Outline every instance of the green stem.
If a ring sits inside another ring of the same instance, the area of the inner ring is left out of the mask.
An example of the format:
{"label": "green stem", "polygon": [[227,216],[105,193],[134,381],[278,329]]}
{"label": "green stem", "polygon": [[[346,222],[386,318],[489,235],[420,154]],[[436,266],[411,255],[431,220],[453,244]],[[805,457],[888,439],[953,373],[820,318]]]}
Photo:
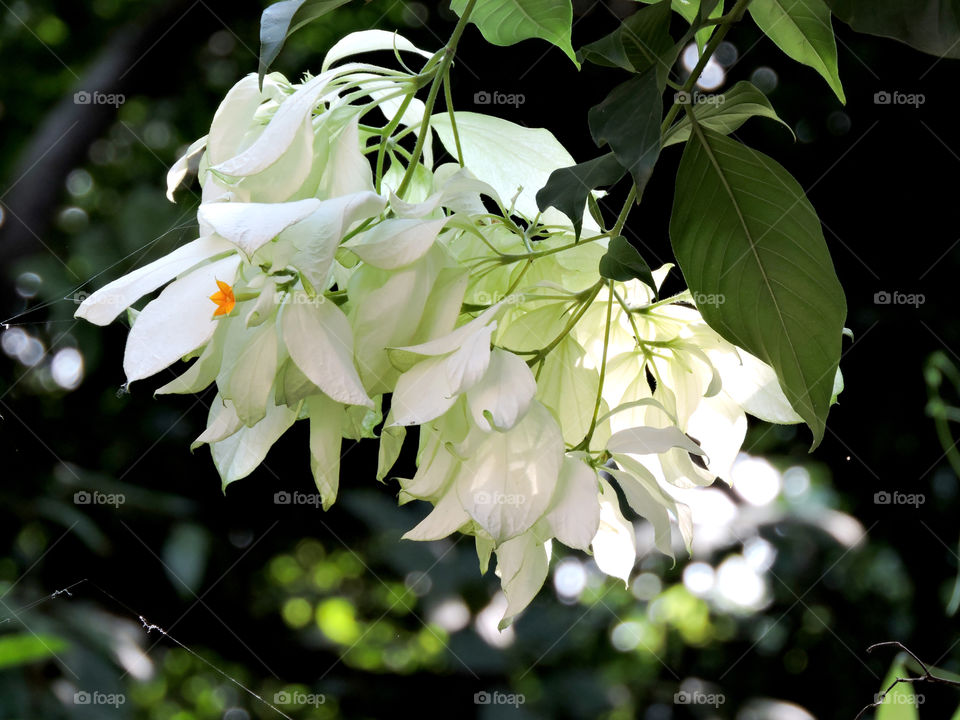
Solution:
{"label": "green stem", "polygon": [[637,190],[636,185],[633,185],[630,190],[613,229],[611,231],[611,236],[615,237],[620,235],[635,201],[637,197]]}
{"label": "green stem", "polygon": [[451,126],[456,148],[458,162],[461,168],[465,166],[463,155],[455,114],[450,85],[450,69],[448,66],[445,71],[443,81],[445,101],[450,118]]}
{"label": "green stem", "polygon": [[429,119],[434,107],[440,87],[454,57],[457,45],[465,29],[477,0],[468,0],[457,24],[443,52],[443,57],[434,75],[425,103],[423,117],[413,155],[413,160],[407,169],[396,193],[399,197],[403,196],[413,177],[416,166],[419,162],[427,136],[430,132]]}
{"label": "green stem", "polygon": [[[682,87],[681,92],[690,93],[716,49],[723,40],[732,25],[740,20],[748,5],[751,0],[737,0],[735,6],[726,14],[719,19],[719,27],[711,38],[690,75]],[[680,109],[681,105],[676,99],[668,112],[661,126],[661,135],[672,125]]]}
{"label": "green stem", "polygon": [[597,425],[597,421],[602,401],[602,395],[604,384],[612,316],[612,308],[614,300],[614,280],[608,280],[608,297],[603,349],[599,373],[599,380],[596,400],[590,426],[584,438],[576,449],[583,450],[588,449]]}
{"label": "green stem", "polygon": [[378,150],[376,166],[376,192],[379,194],[381,190],[381,186],[385,153],[392,134],[398,126],[403,116],[410,104],[414,96],[413,92],[407,95],[394,117],[384,129],[382,135]]}

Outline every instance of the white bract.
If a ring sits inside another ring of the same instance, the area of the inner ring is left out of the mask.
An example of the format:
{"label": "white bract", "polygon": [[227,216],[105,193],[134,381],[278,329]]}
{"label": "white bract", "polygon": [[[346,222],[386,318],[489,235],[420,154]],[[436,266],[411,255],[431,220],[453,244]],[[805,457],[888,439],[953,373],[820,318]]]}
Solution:
{"label": "white bract", "polygon": [[[744,438],[747,412],[772,423],[799,422],[769,366],[720,338],[704,321],[687,294],[663,300],[638,280],[615,282],[600,277],[598,267],[610,237],[588,214],[578,243],[569,220],[553,208],[540,215],[534,196],[553,171],[574,161],[549,132],[474,113],[432,113],[414,95],[422,84],[417,75],[352,61],[355,54],[391,48],[432,68],[437,58],[393,34],[369,31],[344,38],[331,49],[320,74],[295,84],[278,74],[245,77],[226,94],[206,136],[191,145],[168,173],[169,198],[196,166],[200,190],[197,239],[99,289],[84,301],[76,315],[104,326],[159,289],[132,319],[123,365],[128,383],[161,374],[159,393],[195,393],[216,384],[206,428],[193,445],[208,444],[224,486],[255,471],[274,443],[298,420],[308,420],[311,470],[325,509],[338,497],[341,439],[380,438],[378,480],[388,477],[411,427],[419,427],[416,473],[399,480],[399,502],[426,501],[433,509],[403,537],[426,542],[458,532],[474,535],[484,573],[492,555],[508,603],[504,625],[525,608],[544,584],[555,542],[591,554],[600,570],[627,582],[638,554],[634,525],[624,518],[615,484],[632,510],[652,525],[657,549],[669,555],[692,542],[690,511],[673,493],[726,479]],[[433,132],[455,162],[433,164]],[[424,154],[414,159],[399,134],[418,142]],[[659,285],[671,268],[666,265],[653,273]]]}

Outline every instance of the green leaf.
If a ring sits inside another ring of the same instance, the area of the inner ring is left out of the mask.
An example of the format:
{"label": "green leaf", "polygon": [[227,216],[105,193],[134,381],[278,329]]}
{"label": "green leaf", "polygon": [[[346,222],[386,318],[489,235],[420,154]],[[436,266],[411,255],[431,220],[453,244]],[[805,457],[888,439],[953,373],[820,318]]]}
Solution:
{"label": "green leaf", "polygon": [[[672,9],[679,14],[691,25],[700,21],[702,11],[707,18],[713,19],[722,16],[724,9],[724,3],[716,0],[701,3],[701,0],[672,0],[671,5]],[[701,53],[717,25],[711,25],[696,32],[697,47]],[[648,4],[653,4],[659,0],[641,0]]]}
{"label": "green leaf", "polygon": [[754,0],[748,5],[749,12],[760,29],[789,57],[816,70],[822,75],[841,102],[845,104],[845,96],[838,73],[836,44],[831,22],[830,10],[823,0]]}
{"label": "green leaf", "polygon": [[722,336],[772,366],[789,402],[814,432],[813,448],[822,440],[840,356],[846,301],[830,257],[817,216],[798,183],[774,160],[710,130],[698,128],[685,149],[678,172],[670,229],[672,246],[691,292],[724,297],[727,302],[700,307],[704,320]]}
{"label": "green leaf", "polygon": [[46,659],[67,648],[68,644],[65,640],[57,636],[47,634],[39,635],[25,633],[21,634],[10,634],[0,637],[0,669],[18,666]]}
{"label": "green leaf", "polygon": [[262,87],[263,77],[279,53],[289,35],[314,20],[346,3],[350,0],[283,0],[266,7],[261,16],[260,29],[259,81]]}
{"label": "green leaf", "polygon": [[[737,129],[748,119],[755,116],[770,118],[780,123],[792,133],[792,129],[779,118],[766,95],[749,82],[740,81],[724,94],[708,96],[705,101],[695,103],[695,112],[697,121],[700,125],[725,135],[729,134]],[[663,147],[686,141],[691,134],[690,118],[685,114],[681,120],[668,129],[664,136]]]}
{"label": "green leaf", "polygon": [[960,0],[826,0],[828,4],[838,18],[850,25],[855,31],[896,39],[926,53],[940,57],[960,58]]}
{"label": "green leaf", "polygon": [[660,131],[663,109],[661,90],[658,86],[656,72],[650,69],[613,89],[604,101],[589,110],[588,119],[591,134],[598,147],[608,144],[619,162],[632,176],[637,189],[638,201],[651,175],[660,151],[661,138]]}
{"label": "green leaf", "polygon": [[657,287],[649,267],[636,249],[622,236],[618,236],[611,239],[606,253],[601,258],[599,264],[599,272],[602,277],[621,282],[638,279],[653,289],[656,295]]}
{"label": "green leaf", "polygon": [[537,204],[541,212],[552,206],[564,213],[572,221],[575,231],[575,236],[579,240],[587,197],[593,189],[613,185],[621,179],[626,172],[612,152],[592,160],[569,167],[561,168],[552,172],[546,184],[536,195]]}
{"label": "green leaf", "polygon": [[[497,46],[509,46],[526,39],[539,38],[546,40],[563,50],[579,69],[580,65],[573,50],[571,42],[572,20],[572,0],[477,0],[469,20],[476,24],[487,41]],[[461,16],[468,0],[452,0],[450,8]]]}
{"label": "green leaf", "polygon": [[606,67],[619,67],[630,72],[639,73],[657,65],[661,90],[665,85],[665,80],[679,53],[680,48],[673,40],[669,32],[671,15],[669,0],[662,0],[652,7],[642,9],[625,19],[617,29],[608,35],[581,48],[577,55],[583,60]]}
{"label": "green leaf", "polygon": [[[912,684],[908,683],[898,683],[884,698],[883,703],[877,707],[875,720],[918,720],[919,717],[917,699],[914,694]],[[880,690],[882,692],[892,684],[897,677],[908,677],[909,673],[902,662],[895,662],[884,682]]]}

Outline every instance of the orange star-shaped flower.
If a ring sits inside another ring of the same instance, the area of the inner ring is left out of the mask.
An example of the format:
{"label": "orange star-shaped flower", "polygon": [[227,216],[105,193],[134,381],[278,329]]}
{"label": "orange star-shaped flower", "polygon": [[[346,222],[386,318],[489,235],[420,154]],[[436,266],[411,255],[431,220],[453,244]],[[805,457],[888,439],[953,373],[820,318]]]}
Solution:
{"label": "orange star-shaped flower", "polygon": [[219,290],[208,298],[217,304],[217,308],[214,312],[214,317],[229,314],[235,306],[236,300],[232,287],[222,281],[216,280]]}

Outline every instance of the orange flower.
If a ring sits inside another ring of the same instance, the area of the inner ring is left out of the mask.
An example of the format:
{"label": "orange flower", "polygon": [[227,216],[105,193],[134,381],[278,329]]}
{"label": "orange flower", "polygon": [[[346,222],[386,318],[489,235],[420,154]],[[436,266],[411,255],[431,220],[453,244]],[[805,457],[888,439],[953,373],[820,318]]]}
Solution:
{"label": "orange flower", "polygon": [[217,308],[214,312],[214,317],[229,314],[235,306],[236,300],[231,286],[219,280],[216,280],[219,290],[208,298],[217,304]]}

